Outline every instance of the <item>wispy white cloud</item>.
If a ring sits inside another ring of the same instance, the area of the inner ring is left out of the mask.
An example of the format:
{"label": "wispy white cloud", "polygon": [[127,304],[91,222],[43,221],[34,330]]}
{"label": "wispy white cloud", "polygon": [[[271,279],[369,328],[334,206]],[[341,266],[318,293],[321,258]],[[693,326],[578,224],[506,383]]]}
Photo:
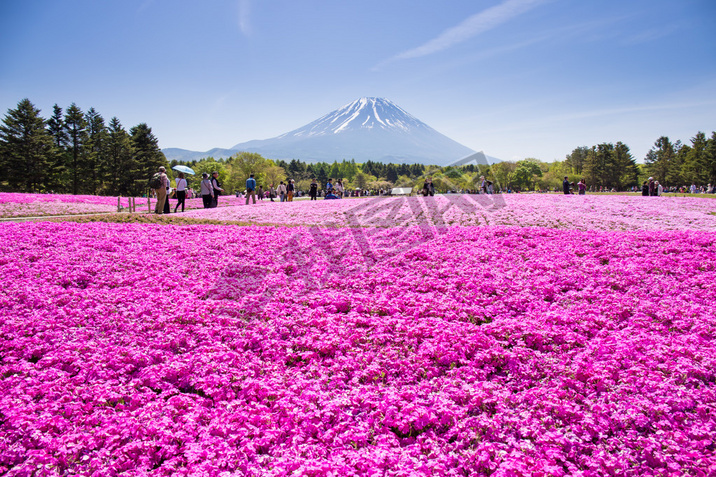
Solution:
{"label": "wispy white cloud", "polygon": [[241,31],[245,36],[250,36],[252,32],[252,28],[250,20],[251,6],[250,0],[239,0],[238,9],[238,24]]}
{"label": "wispy white cloud", "polygon": [[502,3],[471,16],[459,24],[446,30],[435,38],[420,46],[400,53],[388,61],[392,61],[422,57],[442,51],[482,33],[490,30],[532,9],[546,0],[507,0]]}
{"label": "wispy white cloud", "polygon": [[672,24],[662,27],[649,29],[630,36],[625,39],[624,43],[628,45],[647,43],[669,35],[681,29],[681,26],[676,24]]}

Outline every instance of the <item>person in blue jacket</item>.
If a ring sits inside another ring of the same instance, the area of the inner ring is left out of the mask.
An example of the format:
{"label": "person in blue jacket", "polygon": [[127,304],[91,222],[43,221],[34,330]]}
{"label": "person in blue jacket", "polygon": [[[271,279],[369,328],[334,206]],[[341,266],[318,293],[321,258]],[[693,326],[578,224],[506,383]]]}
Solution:
{"label": "person in blue jacket", "polygon": [[246,205],[250,204],[249,203],[249,197],[253,197],[253,204],[256,204],[256,181],[254,178],[254,174],[250,174],[250,177],[246,181]]}

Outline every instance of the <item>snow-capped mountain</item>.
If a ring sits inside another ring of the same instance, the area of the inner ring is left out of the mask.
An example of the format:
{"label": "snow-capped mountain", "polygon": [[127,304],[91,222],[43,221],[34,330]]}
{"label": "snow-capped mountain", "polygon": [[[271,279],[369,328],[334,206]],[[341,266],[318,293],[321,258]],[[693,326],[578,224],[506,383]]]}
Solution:
{"label": "snow-capped mountain", "polygon": [[226,157],[241,151],[256,152],[267,158],[288,160],[297,159],[307,162],[329,162],[354,159],[358,162],[372,161],[383,162],[446,165],[473,153],[473,151],[436,131],[387,99],[366,97],[354,101],[302,127],[271,139],[250,141],[238,144],[229,149],[213,149],[204,153],[199,153],[178,149],[163,149],[168,160],[186,161],[209,156]]}
{"label": "snow-capped mountain", "polygon": [[352,130],[357,130],[379,128],[385,130],[398,130],[406,133],[417,132],[423,130],[430,130],[429,127],[387,99],[381,98],[361,98],[330,113],[303,127],[280,136],[276,139],[292,137],[296,138],[345,133]]}

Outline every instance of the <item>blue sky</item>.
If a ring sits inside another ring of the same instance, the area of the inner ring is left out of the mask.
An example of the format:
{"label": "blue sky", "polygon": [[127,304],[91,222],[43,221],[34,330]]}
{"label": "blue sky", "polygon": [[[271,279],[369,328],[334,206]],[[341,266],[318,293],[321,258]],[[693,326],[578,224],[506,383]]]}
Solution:
{"label": "blue sky", "polygon": [[127,129],[143,121],[151,126],[161,145],[201,151],[279,135],[301,126],[362,96],[386,97],[438,131],[471,148],[508,161],[532,156],[545,161],[560,160],[577,146],[620,141],[628,145],[639,162],[660,135],[687,142],[698,131],[716,131],[716,3],[712,0],[251,0],[62,0],[0,1],[0,108],[3,114],[27,96],[49,118],[55,103],[65,108],[74,102],[85,111],[94,106],[107,120],[116,115]]}

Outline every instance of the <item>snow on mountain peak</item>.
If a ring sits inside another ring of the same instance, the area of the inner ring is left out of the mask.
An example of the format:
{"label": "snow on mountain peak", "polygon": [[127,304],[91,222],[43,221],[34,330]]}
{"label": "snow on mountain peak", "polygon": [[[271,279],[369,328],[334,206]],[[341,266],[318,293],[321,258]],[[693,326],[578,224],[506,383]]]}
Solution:
{"label": "snow on mountain peak", "polygon": [[409,133],[418,129],[431,129],[426,125],[392,102],[384,98],[368,97],[362,97],[338,109],[299,129],[287,133],[282,137],[305,137],[344,133],[351,130],[370,129],[378,129],[398,131]]}

